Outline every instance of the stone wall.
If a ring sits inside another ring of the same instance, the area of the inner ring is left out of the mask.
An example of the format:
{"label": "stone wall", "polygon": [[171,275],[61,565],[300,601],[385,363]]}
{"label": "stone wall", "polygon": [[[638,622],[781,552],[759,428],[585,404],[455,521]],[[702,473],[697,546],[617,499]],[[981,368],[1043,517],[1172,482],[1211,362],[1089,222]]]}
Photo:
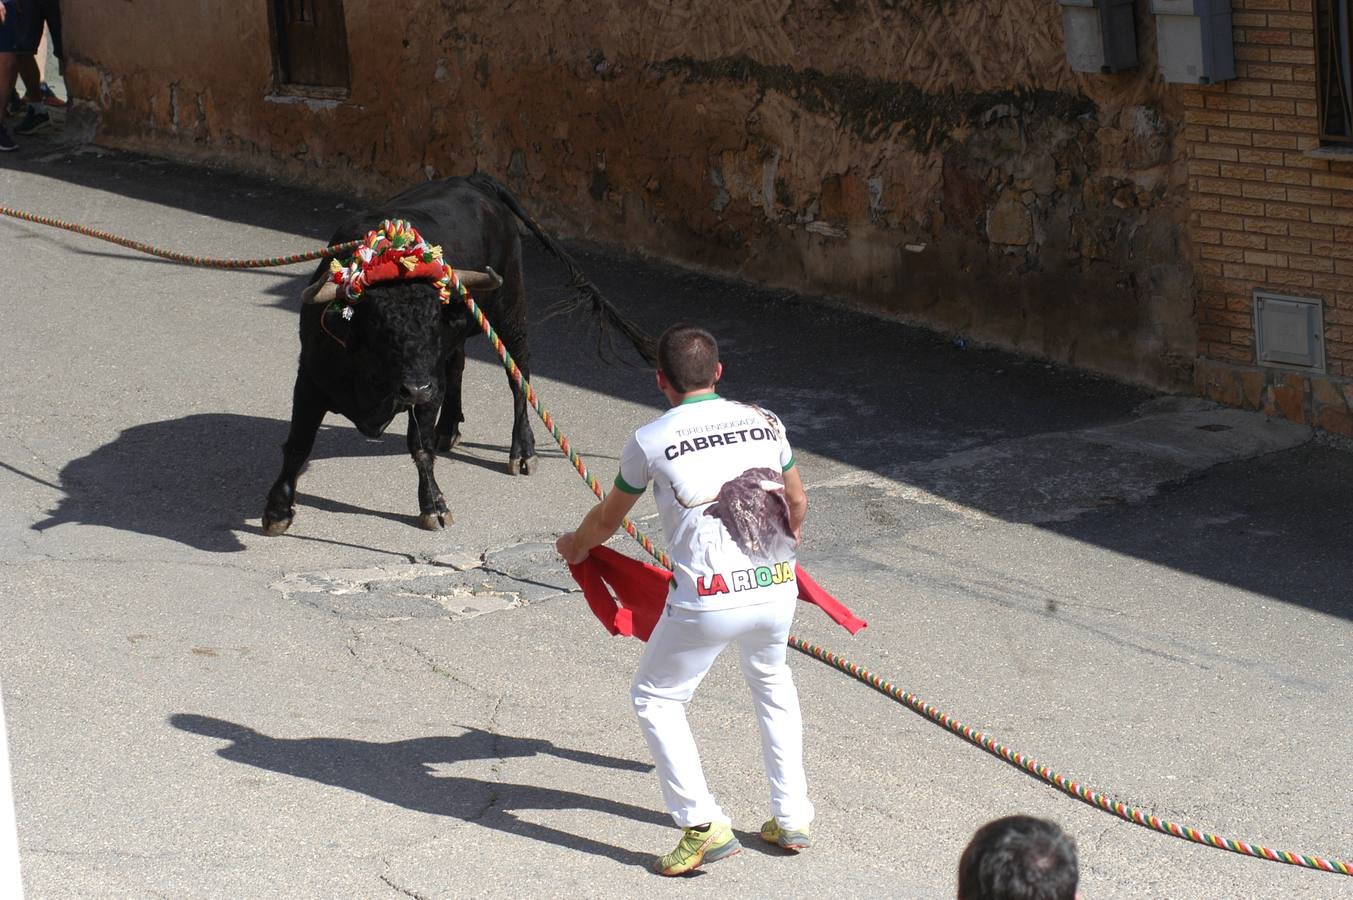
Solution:
{"label": "stone wall", "polygon": [[[1257,409],[1344,434],[1353,434],[1353,155],[1340,158],[1321,148],[1317,101],[1316,44],[1311,0],[1232,0],[1238,79],[1213,87],[1186,89],[1184,139],[1189,154],[1190,220],[1192,238],[1198,247],[1200,361],[1195,374],[1198,391],[1223,403]],[[1323,300],[1326,372],[1258,366],[1253,293],[1257,289]]]}
{"label": "stone wall", "polygon": [[97,115],[100,142],[378,194],[422,179],[480,169],[502,177],[545,219],[568,234],[768,285],[815,293],[1003,346],[1158,386],[1188,385],[1197,350],[1192,253],[1185,234],[1187,179],[1178,129],[1178,96],[1155,77],[1151,22],[1139,2],[1143,64],[1136,74],[1081,77],[1067,69],[1059,7],[1048,0],[842,0],[810,4],[786,0],[541,0],[535,3],[411,0],[394,16],[386,4],[345,4],[353,88],[344,100],[283,95],[274,83],[266,0],[135,0],[109,14],[107,0],[66,0],[70,92]]}

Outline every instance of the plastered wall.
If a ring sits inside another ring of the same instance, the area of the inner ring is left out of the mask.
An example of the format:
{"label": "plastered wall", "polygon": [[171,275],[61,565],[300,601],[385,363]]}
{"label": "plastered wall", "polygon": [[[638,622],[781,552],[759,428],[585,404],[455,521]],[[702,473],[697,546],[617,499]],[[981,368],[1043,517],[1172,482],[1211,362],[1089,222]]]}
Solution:
{"label": "plastered wall", "polygon": [[1189,385],[1197,351],[1196,292],[1187,233],[1187,179],[1178,96],[1155,77],[1150,20],[1138,22],[1144,63],[1136,74],[1077,76],[1066,67],[1059,6],[1046,0],[889,0],[821,2],[786,0],[540,0],[535,3],[410,0],[399,12],[387,4],[345,3],[353,85],[344,100],[285,96],[276,83],[265,0],[65,0],[69,89],[105,144],[221,164],[374,196],[419,180],[481,169],[506,180],[542,219],[569,235],[768,285],[812,293],[991,343],[1157,386]]}

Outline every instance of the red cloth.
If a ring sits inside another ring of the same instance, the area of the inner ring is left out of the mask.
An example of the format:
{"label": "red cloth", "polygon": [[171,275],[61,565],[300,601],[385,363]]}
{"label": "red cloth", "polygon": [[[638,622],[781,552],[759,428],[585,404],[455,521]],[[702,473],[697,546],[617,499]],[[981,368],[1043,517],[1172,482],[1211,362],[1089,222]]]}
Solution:
{"label": "red cloth", "polygon": [[[667,569],[630,558],[606,547],[600,546],[593,549],[582,563],[569,565],[570,572],[581,588],[592,611],[612,635],[634,636],[647,641],[664,610],[671,574]],[[800,599],[816,605],[853,635],[867,625],[814,581],[797,563],[795,573]]]}
{"label": "red cloth", "polygon": [[392,253],[384,254],[365,268],[365,284],[372,285],[388,281],[407,280],[416,280],[437,281],[446,275],[444,264],[417,262],[412,269],[408,269],[399,261],[405,251],[396,251]]}

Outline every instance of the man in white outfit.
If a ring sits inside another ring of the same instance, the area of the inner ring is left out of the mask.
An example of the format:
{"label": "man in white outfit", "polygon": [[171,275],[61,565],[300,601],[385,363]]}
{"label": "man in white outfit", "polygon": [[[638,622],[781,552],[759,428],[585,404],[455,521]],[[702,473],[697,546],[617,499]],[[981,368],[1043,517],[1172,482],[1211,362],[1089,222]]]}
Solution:
{"label": "man in white outfit", "polygon": [[802,755],[802,724],[798,696],[786,662],[787,640],[796,603],[795,550],[807,507],[806,495],[781,421],[767,410],[721,398],[714,389],[723,372],[714,336],[696,326],[674,325],[659,340],[657,384],[672,408],[634,433],[623,450],[614,489],[586,515],[577,529],[558,538],[557,549],[570,563],[578,563],[613,534],[651,481],[675,571],[666,606],[645,650],[632,683],[632,700],[656,765],[667,809],[684,834],[674,851],[655,860],[655,871],[676,876],[740,852],[741,845],[706,783],[697,749],[686,719],[686,705],[721,650],[736,642],[743,674],[752,693],[762,739],[763,759],[770,787],[772,817],[760,829],[765,841],[794,852],[807,848],[814,809],[808,798]]}

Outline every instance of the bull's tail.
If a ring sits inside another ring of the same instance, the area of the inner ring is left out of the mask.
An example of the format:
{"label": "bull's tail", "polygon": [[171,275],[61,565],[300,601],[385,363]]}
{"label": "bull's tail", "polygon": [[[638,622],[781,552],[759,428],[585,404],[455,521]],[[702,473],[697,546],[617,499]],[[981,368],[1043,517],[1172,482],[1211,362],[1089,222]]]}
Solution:
{"label": "bull's tail", "polygon": [[466,180],[478,189],[503,203],[531,232],[544,247],[567,268],[575,295],[560,305],[560,311],[567,312],[585,310],[601,325],[598,343],[599,351],[604,355],[613,349],[612,332],[618,332],[651,366],[657,362],[654,341],[635,323],[624,315],[603,297],[598,287],[584,276],[570,255],[542,230],[509,189],[491,176],[476,172]]}

